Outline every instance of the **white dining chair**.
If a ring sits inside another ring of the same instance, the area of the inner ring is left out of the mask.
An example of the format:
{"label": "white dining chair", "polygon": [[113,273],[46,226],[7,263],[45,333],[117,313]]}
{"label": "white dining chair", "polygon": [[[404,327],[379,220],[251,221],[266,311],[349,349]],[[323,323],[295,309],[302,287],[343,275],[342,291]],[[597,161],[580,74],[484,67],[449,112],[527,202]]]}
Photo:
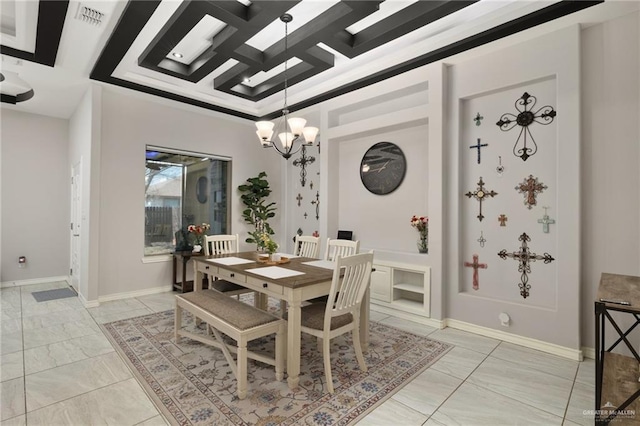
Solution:
{"label": "white dining chair", "polygon": [[319,253],[320,240],[319,237],[297,235],[296,234],[295,239],[294,247],[295,247],[294,253],[296,256],[312,258],[317,258]]}
{"label": "white dining chair", "polygon": [[342,257],[351,256],[359,253],[359,240],[354,241],[339,239],[332,239],[328,238],[327,243],[325,249],[324,260],[334,261],[338,256]]}
{"label": "white dining chair", "polygon": [[301,307],[301,331],[315,336],[321,340],[325,374],[328,392],[334,393],[331,370],[330,347],[330,342],[333,338],[351,331],[356,357],[361,371],[368,371],[363,355],[360,340],[360,308],[370,283],[373,260],[373,250],[372,252],[343,257],[337,256],[328,300],[334,303],[316,303]]}
{"label": "white dining chair", "polygon": [[[209,235],[205,236],[204,253],[207,256],[212,255],[237,253],[239,245],[239,234],[231,234],[229,235]],[[254,302],[256,301],[257,293],[240,285],[224,280],[212,277],[208,277],[209,284],[209,288],[216,290],[230,296],[238,296],[245,293],[254,293]]]}

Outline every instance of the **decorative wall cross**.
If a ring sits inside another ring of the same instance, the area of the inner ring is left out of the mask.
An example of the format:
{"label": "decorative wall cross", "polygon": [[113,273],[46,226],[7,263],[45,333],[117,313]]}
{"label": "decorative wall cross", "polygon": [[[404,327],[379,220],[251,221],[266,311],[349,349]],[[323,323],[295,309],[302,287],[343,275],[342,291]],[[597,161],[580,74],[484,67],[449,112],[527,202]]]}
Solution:
{"label": "decorative wall cross", "polygon": [[547,213],[548,208],[550,207],[542,207],[545,211],[545,212],[542,219],[538,219],[537,222],[543,225],[543,232],[545,233],[549,233],[549,226],[550,224],[554,224],[557,222],[553,219],[550,219]]}
{"label": "decorative wall cross", "polygon": [[508,218],[505,214],[501,214],[498,218],[499,223],[500,221],[500,226],[503,227],[505,227],[508,220]]}
{"label": "decorative wall cross", "polygon": [[[500,120],[496,123],[502,131],[508,131],[512,129],[517,125],[522,127],[513,149],[514,155],[525,161],[537,152],[537,145],[528,127],[535,122],[543,125],[547,125],[553,122],[557,114],[553,107],[548,105],[541,108],[534,112],[532,111],[537,101],[536,97],[532,96],[525,92],[522,97],[516,100],[515,107],[518,112],[517,116],[510,113],[506,113],[501,116]],[[527,136],[531,139],[531,144],[527,146]],[[522,147],[518,147],[522,137],[523,142]]]}
{"label": "decorative wall cross", "polygon": [[306,155],[306,146],[302,144],[301,154],[300,158],[293,161],[293,165],[297,167],[301,167],[301,173],[300,171],[301,181],[301,186],[304,187],[306,183],[306,177],[307,173],[306,170],[306,166],[315,162],[315,157],[309,156],[308,158]]}
{"label": "decorative wall cross", "polygon": [[312,190],[314,185],[312,180],[310,183],[310,189]]}
{"label": "decorative wall cross", "polygon": [[481,235],[479,239],[477,240],[479,243],[481,247],[485,247],[484,246],[487,240],[483,237],[483,233],[481,230]]}
{"label": "decorative wall cross", "polygon": [[482,178],[481,176],[478,183],[478,188],[474,192],[468,191],[465,195],[470,198],[473,197],[479,201],[479,213],[477,217],[481,222],[484,217],[482,213],[482,203],[485,197],[490,196],[488,197],[493,197],[499,193],[492,190],[490,192],[486,192]]}
{"label": "decorative wall cross", "polygon": [[530,252],[529,248],[527,243],[531,241],[530,237],[526,233],[522,233],[518,240],[522,242],[521,246],[519,251],[515,251],[511,253],[507,253],[505,249],[501,250],[498,254],[501,259],[512,258],[519,262],[518,270],[521,274],[521,283],[518,285],[520,289],[520,295],[525,299],[529,296],[530,284],[528,284],[528,276],[531,272],[531,268],[530,263],[542,259],[545,265],[555,260],[550,254],[539,255]]}
{"label": "decorative wall cross", "polygon": [[297,197],[296,196],[297,203],[298,201],[298,206],[301,206],[301,201],[303,198],[300,193],[299,193]]}
{"label": "decorative wall cross", "polygon": [[478,270],[479,268],[483,269],[487,269],[487,264],[479,263],[479,257],[477,254],[473,254],[472,259],[473,257],[473,262],[464,262],[464,267],[471,267],[474,269],[473,274],[473,289],[478,291],[479,287],[479,277]]}
{"label": "decorative wall cross", "polygon": [[319,206],[320,202],[319,197],[319,191],[317,191],[316,198],[316,199],[310,202],[312,203],[310,204],[315,205],[316,211],[316,219],[319,219]]}
{"label": "decorative wall cross", "polygon": [[304,216],[305,219],[307,219],[308,215],[306,212],[305,212],[303,216]]}
{"label": "decorative wall cross", "polygon": [[502,165],[501,156],[499,156],[499,164],[496,168],[497,175],[501,177],[505,170],[504,166]]}
{"label": "decorative wall cross", "polygon": [[480,126],[481,124],[481,120],[485,119],[483,118],[485,117],[481,116],[479,112],[478,112],[476,116],[473,120],[475,121],[476,126]]}
{"label": "decorative wall cross", "polygon": [[481,162],[481,147],[485,147],[489,145],[487,144],[481,144],[481,140],[479,137],[477,140],[477,144],[469,147],[471,149],[475,148],[476,150],[477,148],[477,164],[480,164]]}
{"label": "decorative wall cross", "polygon": [[548,187],[539,181],[538,183],[538,178],[534,178],[531,174],[529,177],[524,179],[525,180],[514,188],[520,193],[525,194],[524,204],[526,205],[528,209],[532,209],[532,205],[533,206],[537,204],[536,196]]}

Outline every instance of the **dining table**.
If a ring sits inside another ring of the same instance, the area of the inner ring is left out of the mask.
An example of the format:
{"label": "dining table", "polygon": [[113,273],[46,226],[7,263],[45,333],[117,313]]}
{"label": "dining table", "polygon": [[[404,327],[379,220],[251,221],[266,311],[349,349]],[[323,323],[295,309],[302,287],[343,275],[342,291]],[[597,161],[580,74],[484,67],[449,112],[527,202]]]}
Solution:
{"label": "dining table", "polygon": [[[276,262],[255,251],[243,252],[194,257],[194,282],[202,282],[204,274],[241,285],[256,292],[257,301],[256,306],[266,309],[268,297],[286,301],[288,306],[287,321],[287,381],[290,389],[298,388],[301,362],[301,307],[309,300],[329,295],[334,271],[334,263],[330,261],[295,256],[283,253],[278,256],[280,260]],[[361,306],[360,323],[360,336],[364,351],[368,348],[369,336],[369,290],[367,290]],[[193,291],[203,291],[199,286],[195,286]]]}

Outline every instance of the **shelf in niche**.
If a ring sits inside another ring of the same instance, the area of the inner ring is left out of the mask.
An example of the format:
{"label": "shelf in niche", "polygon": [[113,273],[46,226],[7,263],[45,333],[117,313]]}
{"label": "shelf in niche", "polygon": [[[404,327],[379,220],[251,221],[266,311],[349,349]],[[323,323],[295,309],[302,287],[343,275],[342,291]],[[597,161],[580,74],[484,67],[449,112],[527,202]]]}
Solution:
{"label": "shelf in niche", "polygon": [[422,285],[407,283],[397,283],[395,284],[394,285],[394,289],[398,289],[401,290],[415,293],[420,294],[424,294],[424,286]]}
{"label": "shelf in niche", "polygon": [[392,302],[393,305],[401,306],[404,309],[408,309],[416,311],[422,311],[424,310],[424,306],[422,302],[408,299],[397,299]]}

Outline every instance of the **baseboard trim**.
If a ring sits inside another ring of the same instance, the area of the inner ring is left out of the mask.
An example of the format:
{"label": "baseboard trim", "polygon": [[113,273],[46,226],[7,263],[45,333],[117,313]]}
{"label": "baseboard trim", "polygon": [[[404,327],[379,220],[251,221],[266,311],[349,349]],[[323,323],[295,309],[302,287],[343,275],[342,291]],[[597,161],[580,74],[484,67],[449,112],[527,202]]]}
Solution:
{"label": "baseboard trim", "polygon": [[422,316],[420,315],[402,311],[377,304],[371,303],[370,306],[371,311],[391,315],[398,318],[404,319],[426,325],[435,328],[439,329],[443,329],[445,325],[444,321]]}
{"label": "baseboard trim", "polygon": [[587,347],[582,347],[581,349],[583,353],[585,358],[594,359],[595,359],[596,351],[595,353],[595,348]]}
{"label": "baseboard trim", "polygon": [[67,282],[68,285],[70,282],[69,276],[57,276],[53,277],[48,277],[31,279],[0,282],[0,288],[6,288],[17,287],[21,286],[54,282],[63,281]]}
{"label": "baseboard trim", "polygon": [[99,297],[97,303],[99,304],[105,302],[124,299],[144,296],[156,294],[173,291],[173,285],[165,285],[167,286],[156,287],[147,289],[128,292],[118,293]]}
{"label": "baseboard trim", "polygon": [[565,347],[531,338],[520,336],[505,332],[453,319],[445,319],[446,326],[449,327],[496,339],[542,351],[551,354],[577,361],[583,361],[584,355],[582,350],[574,349]]}

